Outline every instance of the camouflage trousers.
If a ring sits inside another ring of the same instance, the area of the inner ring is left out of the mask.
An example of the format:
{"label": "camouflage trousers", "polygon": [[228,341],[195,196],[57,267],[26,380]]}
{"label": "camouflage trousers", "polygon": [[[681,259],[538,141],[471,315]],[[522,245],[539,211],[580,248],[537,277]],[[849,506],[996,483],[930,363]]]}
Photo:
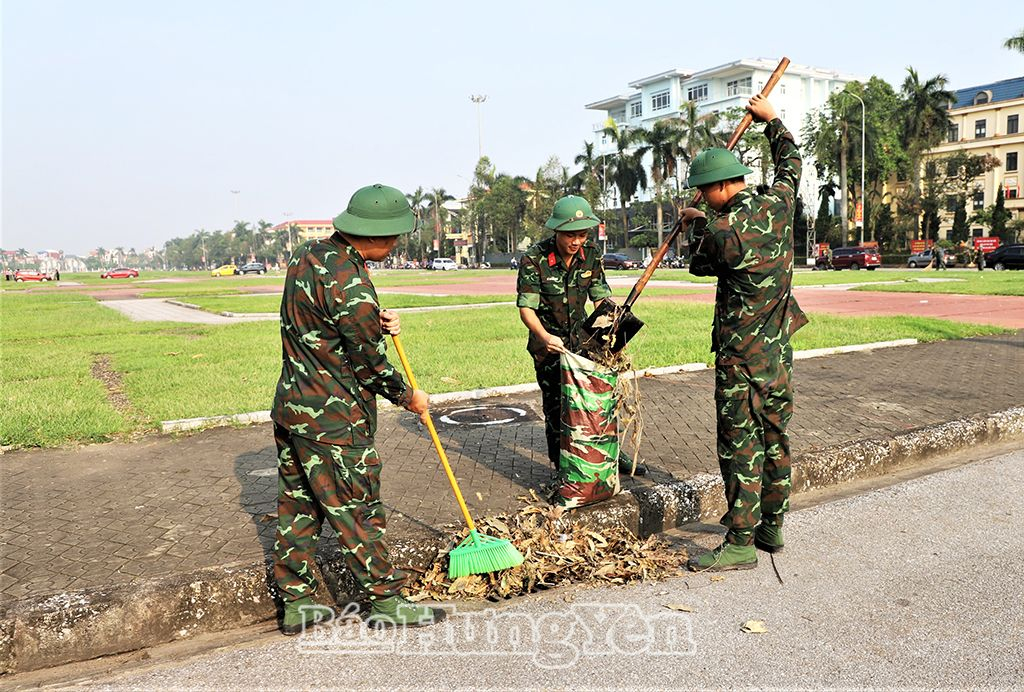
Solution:
{"label": "camouflage trousers", "polygon": [[729,529],[726,539],[729,543],[748,544],[752,541],[752,531],[762,519],[767,523],[781,523],[783,514],[788,510],[791,484],[791,460],[787,427],[793,413],[792,370],[792,348],[787,345],[782,355],[733,364],[716,364],[717,449],[728,509],[720,523]]}
{"label": "camouflage trousers", "polygon": [[275,440],[278,451],[279,488],[278,499],[278,529],[274,546],[274,577],[286,602],[312,594],[318,586],[313,572],[315,551],[325,517],[337,534],[346,564],[360,586],[372,600],[397,595],[404,584],[406,575],[391,565],[384,540],[386,522],[384,508],[379,497],[380,458],[373,447],[351,447],[326,444],[291,435],[286,428],[275,424]]}
{"label": "camouflage trousers", "polygon": [[558,354],[547,355],[541,359],[534,358],[536,378],[541,391],[545,435],[548,457],[555,470],[559,470],[561,430],[561,399],[562,393],[560,360]]}

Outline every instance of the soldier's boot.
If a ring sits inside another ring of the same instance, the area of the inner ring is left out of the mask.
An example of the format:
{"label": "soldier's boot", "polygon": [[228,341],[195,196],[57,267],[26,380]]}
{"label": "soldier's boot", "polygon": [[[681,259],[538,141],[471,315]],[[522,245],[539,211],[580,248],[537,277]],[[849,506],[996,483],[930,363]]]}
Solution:
{"label": "soldier's boot", "polygon": [[755,548],[751,543],[746,545],[733,543],[726,540],[718,547],[688,560],[688,568],[692,571],[708,571],[713,572],[752,569],[757,567],[757,557]]}
{"label": "soldier's boot", "polygon": [[438,623],[444,620],[447,614],[443,609],[419,605],[410,602],[399,595],[373,601],[370,612],[366,622],[368,626],[377,628],[400,627],[415,627],[426,626]]}
{"label": "soldier's boot", "polygon": [[754,534],[754,544],[757,548],[769,553],[777,553],[782,552],[784,545],[781,516],[775,518],[763,517],[761,522],[757,527]]}
{"label": "soldier's boot", "polygon": [[622,475],[628,475],[643,476],[647,474],[647,467],[642,461],[638,461],[634,472],[633,467],[633,460],[627,455],[620,451],[618,458],[618,473]]}
{"label": "soldier's boot", "polygon": [[335,614],[332,608],[314,603],[310,597],[304,597],[297,600],[285,602],[284,613],[281,629],[282,633],[288,636],[296,635],[302,632],[307,628],[319,624],[332,622]]}

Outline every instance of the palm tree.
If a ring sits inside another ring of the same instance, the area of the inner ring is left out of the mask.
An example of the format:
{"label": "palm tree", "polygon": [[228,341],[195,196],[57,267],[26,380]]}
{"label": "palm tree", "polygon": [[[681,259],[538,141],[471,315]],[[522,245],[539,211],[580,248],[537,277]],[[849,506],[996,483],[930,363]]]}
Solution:
{"label": "palm tree", "polygon": [[623,243],[628,246],[628,220],[626,205],[638,191],[647,189],[647,175],[642,161],[649,148],[642,143],[642,131],[620,128],[613,120],[609,119],[609,123],[602,132],[612,140],[616,148],[616,152],[610,156],[611,170],[608,175],[609,181],[613,183],[618,190],[623,226]]}
{"label": "palm tree", "polygon": [[[688,166],[703,149],[720,145],[722,141],[715,131],[720,117],[717,113],[707,113],[700,116],[696,102],[688,101],[681,106],[680,117],[675,125],[679,129],[680,155]],[[676,176],[677,182],[677,195],[682,176]]]}
{"label": "palm tree", "polygon": [[427,198],[428,202],[428,211],[432,212],[434,222],[435,238],[439,240],[439,249],[443,241],[442,226],[442,217],[447,218],[447,213],[443,206],[445,202],[455,200],[454,196],[448,194],[446,190],[443,188],[433,188],[430,192]]}
{"label": "palm tree", "polygon": [[124,262],[125,251],[123,246],[119,246],[115,248],[115,251],[117,259],[116,264],[119,266],[123,264]]}
{"label": "palm tree", "polygon": [[680,132],[673,120],[661,120],[654,123],[650,130],[641,130],[640,133],[649,149],[652,156],[651,169],[651,177],[654,183],[655,189],[656,216],[658,247],[663,244],[663,186],[666,180],[676,175],[677,161],[677,156],[679,152]]}
{"label": "palm tree", "polygon": [[955,98],[953,94],[945,88],[947,79],[944,75],[937,75],[922,83],[915,68],[907,67],[908,74],[903,83],[901,93],[904,104],[903,112],[902,133],[903,143],[910,160],[912,187],[919,196],[921,191],[921,162],[924,152],[941,142],[948,132],[949,122],[947,112],[949,105]]}
{"label": "palm tree", "polygon": [[1024,53],[1024,29],[1021,29],[1018,34],[1007,39],[1004,44],[1004,48],[1016,51],[1020,53]]}

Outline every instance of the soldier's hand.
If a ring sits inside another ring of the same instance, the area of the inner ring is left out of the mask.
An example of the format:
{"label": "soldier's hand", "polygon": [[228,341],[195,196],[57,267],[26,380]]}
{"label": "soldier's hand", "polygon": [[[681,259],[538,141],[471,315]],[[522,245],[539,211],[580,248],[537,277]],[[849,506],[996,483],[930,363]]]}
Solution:
{"label": "soldier's hand", "polygon": [[398,314],[390,310],[384,310],[380,312],[380,322],[382,332],[389,335],[396,335],[400,334],[400,319]]}
{"label": "soldier's hand", "polygon": [[555,353],[562,353],[566,352],[563,340],[557,336],[549,334],[546,340],[545,345],[548,353],[554,354]]}
{"label": "soldier's hand", "polygon": [[429,396],[424,390],[416,389],[413,392],[412,398],[406,408],[408,410],[419,415],[422,422],[426,423],[428,408],[429,410]]}
{"label": "soldier's hand", "polygon": [[756,93],[750,100],[746,108],[757,122],[769,122],[777,117],[775,109],[765,96]]}
{"label": "soldier's hand", "polygon": [[693,207],[687,207],[680,212],[683,223],[684,226],[688,226],[697,218],[705,218],[706,215],[698,209]]}

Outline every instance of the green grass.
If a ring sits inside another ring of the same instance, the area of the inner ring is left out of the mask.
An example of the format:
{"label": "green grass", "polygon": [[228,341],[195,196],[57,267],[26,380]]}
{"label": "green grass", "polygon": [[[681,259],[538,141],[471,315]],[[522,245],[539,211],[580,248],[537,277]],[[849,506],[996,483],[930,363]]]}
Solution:
{"label": "green grass", "polygon": [[[859,286],[852,290],[864,291],[932,293],[947,294],[1024,296],[1024,272],[1017,271],[989,272],[967,271],[965,272],[928,272],[923,277],[920,273],[916,278],[907,279],[905,283],[879,286]],[[955,281],[947,281],[932,283],[919,281],[920,278],[958,279]]]}
{"label": "green grass", "polygon": [[[0,390],[6,405],[0,411],[0,444],[20,446],[51,446],[80,441],[99,441],[155,427],[161,420],[237,413],[269,409],[280,366],[280,339],[276,321],[220,326],[133,322],[83,295],[15,292],[0,296],[1,329]],[[497,306],[476,310],[410,313],[403,316],[403,337],[421,386],[433,393],[533,381],[532,363],[525,350],[526,334],[514,306]],[[636,367],[644,367],[710,360],[709,341],[712,307],[708,304],[660,302],[638,305],[637,313],[648,325],[630,345]],[[793,346],[804,349],[911,337],[926,341],[1005,332],[999,328],[909,317],[872,317],[856,318],[812,315],[812,323],[797,334]],[[121,379],[132,410],[122,414],[108,403],[104,386],[92,377],[90,367],[100,353],[108,358]],[[237,302],[261,298],[226,298]]]}
{"label": "green grass", "polygon": [[[278,313],[282,297],[276,294],[260,295],[243,295],[233,296],[192,297],[187,301],[207,311],[218,313],[222,312],[245,313]],[[383,306],[394,309],[471,304],[483,304],[516,300],[514,295],[434,296],[407,294],[382,293],[378,294]]]}

